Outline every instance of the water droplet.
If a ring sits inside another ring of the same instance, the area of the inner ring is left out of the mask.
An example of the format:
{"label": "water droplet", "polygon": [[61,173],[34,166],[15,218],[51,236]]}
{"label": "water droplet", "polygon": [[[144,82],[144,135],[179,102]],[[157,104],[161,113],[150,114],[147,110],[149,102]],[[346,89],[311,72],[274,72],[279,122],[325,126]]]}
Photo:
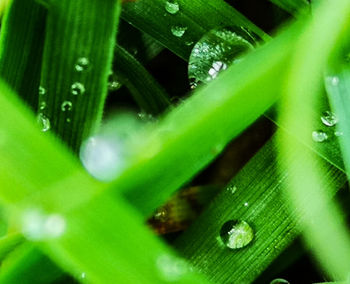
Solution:
{"label": "water droplet", "polygon": [[74,95],[83,95],[85,92],[85,87],[82,83],[78,82],[76,82],[72,84],[71,89],[71,93]]}
{"label": "water droplet", "polygon": [[68,123],[72,122],[71,121],[71,118],[67,118],[66,121]]}
{"label": "water droplet", "polygon": [[320,130],[316,130],[312,132],[312,139],[316,142],[323,142],[327,140],[328,138],[328,136],[324,131]]}
{"label": "water droplet", "polygon": [[190,46],[194,44],[194,42],[192,41],[188,41],[184,43],[188,46]]}
{"label": "water droplet", "polygon": [[328,75],[327,80],[331,85],[336,86],[339,84],[339,77],[335,76],[329,76]]}
{"label": "water droplet", "polygon": [[47,105],[45,101],[42,101],[40,104],[40,105],[39,109],[42,110],[44,110],[45,109]]}
{"label": "water droplet", "polygon": [[118,79],[117,75],[113,72],[111,72],[108,78],[108,91],[112,92],[113,91],[117,91],[122,85],[118,80]]}
{"label": "water droplet", "polygon": [[71,101],[64,101],[61,105],[61,110],[64,112],[73,110],[72,109],[73,105]]}
{"label": "water droplet", "polygon": [[80,275],[80,279],[85,279],[86,277],[86,273],[84,272],[83,271]]}
{"label": "water droplet", "polygon": [[186,261],[180,258],[170,255],[165,254],[160,256],[159,256],[156,262],[156,264],[160,273],[160,276],[166,281],[172,282],[176,282],[180,280],[183,276],[184,275],[189,272],[189,266],[186,262]]}
{"label": "water droplet", "polygon": [[278,278],[273,280],[269,283],[272,284],[290,284],[287,280],[280,278]]}
{"label": "water droplet", "polygon": [[237,191],[237,187],[233,185],[229,185],[226,189],[228,191],[232,194],[233,194]]}
{"label": "water droplet", "polygon": [[40,96],[42,96],[46,94],[46,89],[44,87],[40,86],[39,87],[38,91]]}
{"label": "water droplet", "polygon": [[141,112],[137,114],[139,119],[144,122],[149,122],[153,123],[158,121],[157,118],[156,118],[151,114],[145,112]]}
{"label": "water droplet", "polygon": [[343,132],[341,131],[336,131],[335,130],[334,135],[338,137],[343,136]]}
{"label": "water droplet", "polygon": [[50,121],[49,118],[44,115],[45,114],[39,113],[37,119],[37,121],[42,131],[44,132],[48,131],[51,127]]}
{"label": "water droplet", "polygon": [[220,237],[222,241],[228,248],[233,249],[237,249],[242,248],[246,246],[252,241],[254,237],[254,233],[253,230],[247,222],[239,220],[230,220],[223,224],[223,225],[220,231]]}
{"label": "water droplet", "polygon": [[75,70],[78,72],[82,72],[88,69],[90,63],[88,58],[84,57],[79,57],[75,65]]}
{"label": "water droplet", "polygon": [[244,204],[245,207],[248,207],[249,205],[248,201],[247,203],[246,201]]}
{"label": "water droplet", "polygon": [[172,34],[177,37],[182,37],[186,31],[187,29],[187,27],[181,26],[172,26],[171,29]]}
{"label": "water droplet", "polygon": [[22,219],[22,232],[29,240],[37,241],[49,238],[56,238],[60,237],[64,233],[66,228],[66,224],[65,220],[61,215],[57,214],[51,214],[47,215],[39,210],[33,209],[34,210],[29,210],[23,214]]}
{"label": "water droplet", "polygon": [[223,28],[211,30],[202,37],[194,46],[189,59],[188,74],[191,86],[191,88],[195,88],[200,82],[208,82],[216,78],[223,70],[227,69],[230,64],[236,63],[240,56],[245,52],[254,49],[254,41],[250,33],[243,29],[235,27],[237,28]]}
{"label": "water droplet", "polygon": [[169,0],[167,1],[166,1],[165,5],[165,9],[168,13],[172,14],[176,14],[179,10],[179,5],[177,1],[173,0]]}
{"label": "water droplet", "polygon": [[164,222],[168,220],[168,213],[166,209],[165,208],[161,208],[157,210],[154,215],[154,219],[155,219],[161,222]]}
{"label": "water droplet", "polygon": [[332,112],[330,111],[326,111],[322,113],[321,120],[324,125],[331,127],[336,125],[338,121],[338,119],[336,115]]}

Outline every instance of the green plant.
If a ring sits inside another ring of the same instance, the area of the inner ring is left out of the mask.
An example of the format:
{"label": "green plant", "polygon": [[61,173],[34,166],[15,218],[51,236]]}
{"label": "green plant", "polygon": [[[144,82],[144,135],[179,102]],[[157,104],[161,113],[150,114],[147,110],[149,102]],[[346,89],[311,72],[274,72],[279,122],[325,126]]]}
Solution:
{"label": "green plant", "polygon": [[[240,13],[238,1],[135,0],[122,2],[118,0],[11,0],[3,16],[0,34],[0,194],[3,209],[2,224],[0,283],[68,283],[76,281],[90,283],[234,283],[269,282],[297,259],[306,249],[293,250],[299,236],[304,236],[309,249],[322,268],[319,273],[337,281],[348,280],[350,243],[344,219],[334,198],[347,181],[346,170],[349,166],[348,119],[348,43],[350,4],[345,0],[321,1],[273,0],[274,20],[266,19],[277,32],[268,34]],[[252,159],[237,174],[230,169],[232,161],[223,163],[230,176],[217,182],[207,181],[196,191],[171,197],[187,184],[197,185],[194,178],[211,164],[216,177],[220,169],[215,161],[219,156],[226,157],[232,141],[263,116],[267,117],[277,125],[276,132],[255,155],[253,149],[248,155]],[[192,91],[188,88],[181,72],[161,85],[151,74],[162,59],[188,61]],[[170,226],[180,218],[181,230],[187,226],[186,218],[196,221],[180,235],[173,235],[168,243],[145,226],[145,220],[151,216],[156,225]],[[205,206],[204,212],[198,217],[182,197],[189,196],[192,204]],[[323,81],[331,104],[338,117],[329,111],[321,116],[321,112],[329,108]],[[114,101],[132,109],[114,108]],[[173,86],[182,98],[175,98]],[[177,86],[186,84],[185,91]]]}

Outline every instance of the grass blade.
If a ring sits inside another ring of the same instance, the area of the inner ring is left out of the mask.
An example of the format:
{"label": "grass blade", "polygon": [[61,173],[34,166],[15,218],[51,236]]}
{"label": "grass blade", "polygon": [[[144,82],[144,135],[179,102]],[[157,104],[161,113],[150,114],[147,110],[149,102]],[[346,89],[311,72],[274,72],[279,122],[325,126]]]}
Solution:
{"label": "grass blade", "polygon": [[298,15],[300,11],[308,9],[310,6],[308,1],[306,0],[270,0],[270,1],[286,11],[293,15],[298,16]]}

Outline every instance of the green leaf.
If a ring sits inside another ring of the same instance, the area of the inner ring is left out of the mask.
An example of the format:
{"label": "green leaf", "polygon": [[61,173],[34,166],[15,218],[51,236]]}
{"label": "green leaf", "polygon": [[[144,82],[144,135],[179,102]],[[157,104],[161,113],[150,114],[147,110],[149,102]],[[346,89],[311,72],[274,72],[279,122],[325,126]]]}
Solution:
{"label": "green leaf", "polygon": [[41,104],[47,106],[40,110],[43,116],[49,119],[52,130],[76,152],[78,151],[82,140],[89,136],[99,125],[107,92],[107,79],[111,68],[113,51],[115,44],[120,8],[120,1],[106,0],[107,1],[91,0],[87,1],[81,0],[72,1],[66,0],[62,1],[51,1],[48,7],[48,15],[41,84],[47,93],[39,98]]}
{"label": "green leaf", "polygon": [[0,42],[0,75],[20,96],[35,112],[38,106],[38,91],[40,79],[40,74],[45,33],[46,13],[45,9],[33,0],[13,0],[4,17],[2,22]]}
{"label": "green leaf", "polygon": [[[126,2],[123,6],[122,18],[141,30],[147,33],[156,39],[166,47],[179,56],[187,60],[193,43],[197,42],[205,32],[211,29],[224,26],[242,26],[249,29],[266,41],[270,38],[266,34],[229,5],[223,1],[219,0],[211,0],[210,2],[203,0],[197,0],[191,1],[183,0],[177,1],[179,4],[179,12],[175,14],[170,14],[165,10],[166,0],[140,0],[133,2]],[[176,37],[170,30],[175,27],[181,27],[185,29],[185,34],[181,37]]]}
{"label": "green leaf", "polygon": [[310,8],[310,6],[308,0],[270,0],[270,1],[286,11],[293,15],[298,16],[300,12],[301,11]]}

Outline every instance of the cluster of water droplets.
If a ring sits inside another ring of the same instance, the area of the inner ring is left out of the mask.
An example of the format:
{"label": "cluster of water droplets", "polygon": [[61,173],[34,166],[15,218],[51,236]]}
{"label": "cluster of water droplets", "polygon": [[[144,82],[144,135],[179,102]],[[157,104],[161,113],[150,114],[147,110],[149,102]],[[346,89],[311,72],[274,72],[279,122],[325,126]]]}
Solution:
{"label": "cluster of water droplets", "polygon": [[191,86],[191,88],[196,88],[199,83],[204,83],[209,82],[216,78],[223,71],[227,69],[229,65],[237,61],[244,52],[254,49],[254,42],[253,37],[250,32],[243,28],[239,27],[233,28],[221,28],[212,30],[205,34],[194,46],[189,59],[188,74]]}
{"label": "cluster of water droplets", "polygon": [[221,228],[220,233],[220,237],[222,242],[227,248],[232,249],[239,249],[244,247],[248,245],[253,240],[254,236],[254,232],[250,225],[246,221],[240,220],[230,220],[225,222]]}
{"label": "cluster of water droplets", "polygon": [[335,113],[334,113],[329,110],[323,112],[320,118],[321,121],[323,125],[330,129],[332,129],[332,135],[330,131],[326,131],[321,129],[315,130],[312,133],[312,139],[316,142],[324,142],[328,140],[330,136],[330,135],[341,136],[342,134],[341,132],[333,129],[337,124],[339,120]]}
{"label": "cluster of water droplets", "polygon": [[25,237],[33,241],[40,241],[45,239],[61,237],[64,233],[66,229],[66,222],[63,216],[56,214],[44,214],[41,210],[35,209],[30,209],[25,212],[22,216],[21,221],[22,226],[21,227],[22,232]]}

